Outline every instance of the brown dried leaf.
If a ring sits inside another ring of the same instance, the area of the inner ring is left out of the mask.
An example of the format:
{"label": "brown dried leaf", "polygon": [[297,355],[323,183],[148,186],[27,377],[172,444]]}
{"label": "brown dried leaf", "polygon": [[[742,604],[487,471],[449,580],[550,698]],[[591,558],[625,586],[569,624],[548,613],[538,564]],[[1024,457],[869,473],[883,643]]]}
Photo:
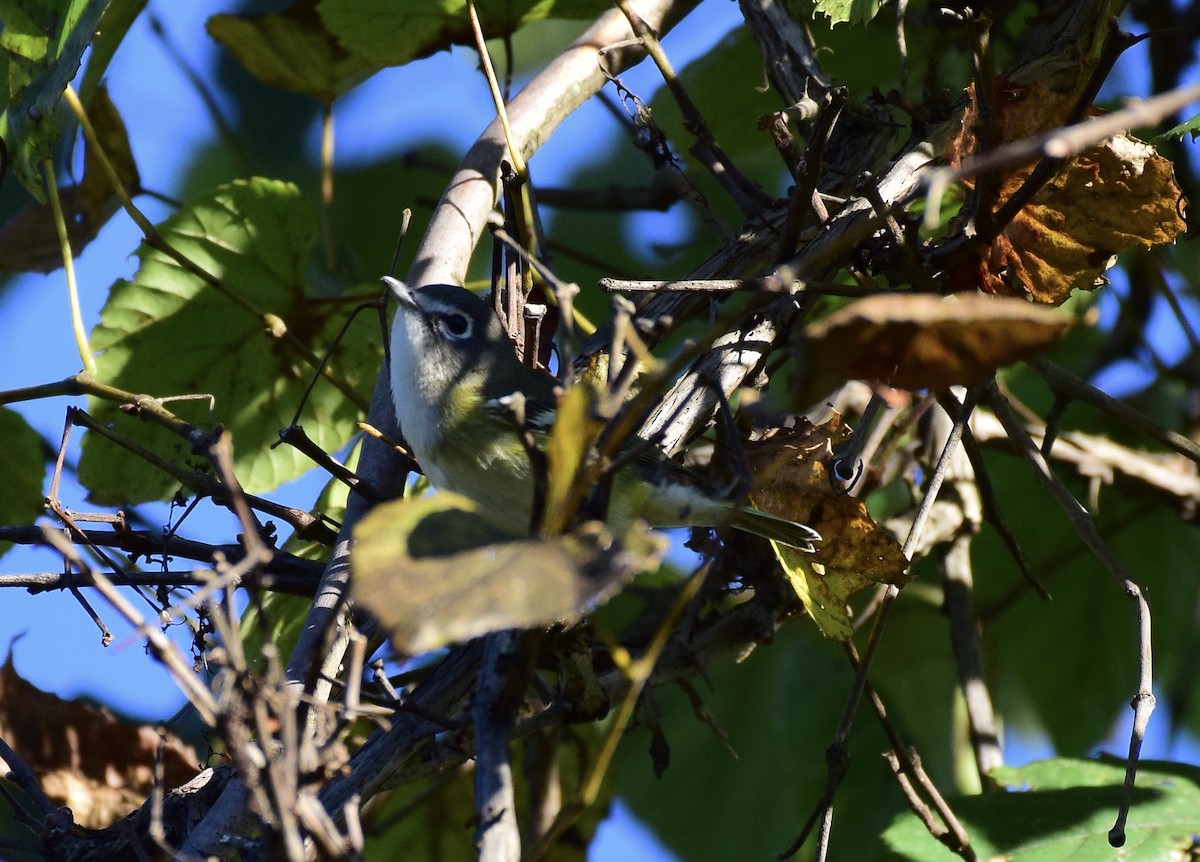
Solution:
{"label": "brown dried leaf", "polygon": [[805,369],[812,369],[796,394],[797,403],[811,403],[848,378],[881,381],[900,389],[943,389],[952,385],[973,385],[983,381],[1001,367],[1028,358],[1056,342],[1070,327],[1071,321],[1055,311],[1013,298],[963,294],[947,297],[922,294],[872,296],[852,303],[806,329]]}
{"label": "brown dried leaf", "polygon": [[[1158,155],[1152,146],[1128,135],[1119,135],[1071,160],[1026,205],[988,247],[972,253],[947,273],[947,282],[958,290],[976,288],[992,294],[1030,297],[1041,304],[1060,305],[1074,289],[1092,289],[1102,282],[1100,277],[1115,255],[1134,246],[1150,247],[1172,241],[1187,227],[1182,216],[1185,203],[1168,160]],[[1037,84],[1023,86],[999,79],[994,96],[993,146],[1040,134],[1062,125],[1075,100]],[[1025,182],[1034,167],[1032,163],[980,181],[981,205],[995,211]],[[977,108],[973,97],[960,133],[948,144],[946,154],[952,166],[981,150],[976,136]]]}
{"label": "brown dried leaf", "polygon": [[846,606],[847,598],[865,587],[880,583],[904,584],[908,565],[896,540],[872,519],[863,501],[836,491],[829,478],[827,464],[830,442],[842,431],[839,416],[828,423],[802,432],[781,432],[765,440],[748,445],[748,455],[757,483],[749,498],[759,508],[800,523],[809,524],[823,536],[814,553],[806,554],[774,544],[776,554],[807,611],[827,637],[843,639],[853,634]]}
{"label": "brown dried leaf", "polygon": [[[53,801],[71,808],[76,825],[96,829],[106,827],[141,806],[152,790],[154,764],[157,748],[162,742],[165,789],[174,789],[192,779],[198,770],[199,759],[193,749],[177,738],[152,727],[125,722],[106,708],[78,700],[65,700],[39,689],[22,678],[15,669],[11,653],[0,670],[0,736],[36,771],[43,789]],[[0,758],[0,770],[7,773],[10,767]]]}

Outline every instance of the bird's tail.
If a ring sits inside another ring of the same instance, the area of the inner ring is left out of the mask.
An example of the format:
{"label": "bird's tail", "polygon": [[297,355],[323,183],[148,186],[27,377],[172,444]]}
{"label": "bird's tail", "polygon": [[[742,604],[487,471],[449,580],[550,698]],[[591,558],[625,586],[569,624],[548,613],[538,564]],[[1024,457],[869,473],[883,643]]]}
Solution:
{"label": "bird's tail", "polygon": [[728,525],[733,528],[779,542],[809,553],[815,550],[814,543],[821,541],[821,536],[811,527],[782,518],[754,508],[744,507],[736,510]]}

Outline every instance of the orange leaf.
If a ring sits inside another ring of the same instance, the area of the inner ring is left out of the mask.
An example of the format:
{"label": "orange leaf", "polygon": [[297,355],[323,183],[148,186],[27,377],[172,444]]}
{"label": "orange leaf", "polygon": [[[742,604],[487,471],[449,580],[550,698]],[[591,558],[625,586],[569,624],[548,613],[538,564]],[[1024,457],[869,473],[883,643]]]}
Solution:
{"label": "orange leaf", "polygon": [[[1137,245],[1146,248],[1173,241],[1186,227],[1182,215],[1185,203],[1173,173],[1173,166],[1148,144],[1127,135],[1119,135],[1069,160],[996,237],[991,245],[973,252],[947,272],[947,282],[956,290],[976,288],[992,294],[1023,296],[1043,304],[1060,305],[1074,289],[1094,289],[1114,256]],[[1000,79],[994,97],[993,146],[1043,133],[1062,125],[1074,101],[1037,84],[1022,86]],[[1022,186],[1034,168],[1031,163],[980,180],[981,205],[994,212]],[[978,152],[976,105],[973,96],[959,135],[948,144],[947,156],[953,166]]]}
{"label": "orange leaf", "polygon": [[[99,830],[141,806],[153,787],[153,766],[158,745],[163,741],[163,765],[166,789],[172,789],[192,779],[198,770],[198,759],[192,748],[170,734],[162,737],[156,728],[124,722],[107,709],[79,700],[65,700],[36,688],[16,673],[11,654],[0,669],[0,735],[34,770],[49,798],[72,809],[76,825]],[[7,772],[9,768],[0,758],[0,770]]]}
{"label": "orange leaf", "polygon": [[807,555],[773,543],[777,555],[804,606],[826,637],[847,638],[852,633],[846,601],[851,594],[877,583],[903,584],[907,578],[908,563],[895,539],[872,519],[864,503],[835,489],[827,473],[828,444],[842,432],[839,416],[828,423],[799,432],[781,432],[768,439],[749,444],[747,453],[754,475],[760,478],[749,498],[756,506],[779,516],[810,525],[823,536],[815,552]]}

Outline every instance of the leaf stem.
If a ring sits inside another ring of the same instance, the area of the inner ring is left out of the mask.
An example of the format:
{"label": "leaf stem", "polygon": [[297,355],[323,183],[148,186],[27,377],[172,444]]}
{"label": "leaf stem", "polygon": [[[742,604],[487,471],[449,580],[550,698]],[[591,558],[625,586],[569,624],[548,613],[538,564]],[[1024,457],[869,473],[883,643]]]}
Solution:
{"label": "leaf stem", "polygon": [[323,239],[326,268],[331,272],[336,270],[337,258],[333,234],[334,176],[333,172],[335,145],[332,104],[325,104],[322,117],[321,154],[321,230]]}
{"label": "leaf stem", "polygon": [[95,361],[91,352],[86,331],[83,323],[69,234],[58,192],[57,183],[52,158],[46,158],[43,162],[48,197],[50,202],[59,239],[68,291],[72,328],[77,348],[85,371],[93,375],[96,371]]}
{"label": "leaf stem", "polygon": [[[136,206],[99,139],[83,106],[73,89],[69,85],[64,92],[64,98],[71,108],[81,126],[90,151],[98,160],[123,208],[142,232],[146,244],[168,256],[184,269],[218,291],[244,310],[260,320],[271,337],[282,340],[314,368],[320,367],[320,358],[292,332],[285,321],[277,315],[262,309],[174,247]],[[321,373],[361,410],[366,411],[369,405],[349,382],[334,373],[327,365]]]}

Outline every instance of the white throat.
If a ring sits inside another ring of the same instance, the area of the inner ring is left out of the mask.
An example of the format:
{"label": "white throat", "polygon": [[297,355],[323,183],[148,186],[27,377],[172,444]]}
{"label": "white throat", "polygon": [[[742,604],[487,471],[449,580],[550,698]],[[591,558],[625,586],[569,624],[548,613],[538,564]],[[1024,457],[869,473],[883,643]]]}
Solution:
{"label": "white throat", "polygon": [[428,333],[419,317],[400,307],[394,318],[391,335],[391,363],[390,368],[392,396],[401,430],[418,461],[425,459],[436,443],[436,432],[439,423],[438,406],[443,393],[434,391],[429,376],[420,373],[422,360],[435,361],[429,356]]}

